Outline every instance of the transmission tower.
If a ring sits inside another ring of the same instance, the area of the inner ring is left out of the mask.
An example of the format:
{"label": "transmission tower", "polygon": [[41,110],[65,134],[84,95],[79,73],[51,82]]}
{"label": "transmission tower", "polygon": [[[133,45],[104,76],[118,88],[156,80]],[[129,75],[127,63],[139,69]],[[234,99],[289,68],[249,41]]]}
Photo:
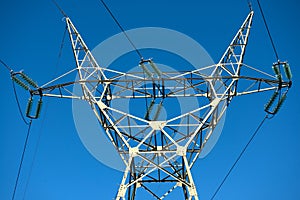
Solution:
{"label": "transmission tower", "polygon": [[[146,60],[142,59],[139,64],[143,72],[131,72],[125,73],[100,66],[68,16],[65,19],[76,63],[75,68],[40,87],[30,84],[18,83],[30,87],[31,98],[28,105],[27,116],[34,118],[38,117],[40,109],[39,103],[43,97],[51,97],[77,99],[87,102],[105,131],[107,137],[120,155],[126,167],[115,200],[134,200],[138,189],[144,189],[156,199],[163,199],[177,187],[182,189],[185,200],[200,199],[197,190],[191,170],[203,149],[209,140],[233,98],[239,96],[269,91],[275,91],[265,108],[266,112],[273,114],[277,112],[285,98],[288,90],[291,85],[291,73],[287,62],[277,62],[272,65],[276,76],[271,75],[243,63],[244,56],[253,17],[253,12],[251,10],[218,63],[213,65],[186,72],[167,72],[160,70],[151,59]],[[192,98],[197,98],[200,107],[164,120],[159,119],[160,110],[171,98]],[[129,99],[139,105],[138,112],[131,113],[113,107],[123,99]],[[171,187],[162,195],[157,194],[150,186],[154,183],[168,183]],[[75,73],[79,79],[66,82],[58,82]],[[31,114],[35,96],[39,98],[36,114]],[[72,92],[73,85],[77,85],[81,88],[79,95]],[[282,67],[285,71],[285,75],[280,72]],[[20,82],[19,78],[15,75],[16,82]]]}

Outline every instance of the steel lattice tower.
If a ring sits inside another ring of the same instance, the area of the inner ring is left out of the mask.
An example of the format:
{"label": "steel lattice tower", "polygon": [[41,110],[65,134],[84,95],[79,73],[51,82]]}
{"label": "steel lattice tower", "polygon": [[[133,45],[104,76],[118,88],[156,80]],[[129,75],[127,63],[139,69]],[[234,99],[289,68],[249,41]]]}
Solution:
{"label": "steel lattice tower", "polygon": [[[65,19],[76,63],[76,68],[36,89],[31,90],[31,96],[77,99],[88,102],[98,120],[103,127],[107,136],[120,155],[126,166],[116,198],[118,200],[134,200],[138,188],[143,188],[157,199],[163,199],[177,187],[182,188],[185,200],[200,199],[194,182],[191,170],[194,164],[213,132],[234,97],[273,90],[274,94],[266,107],[266,111],[270,113],[276,113],[291,84],[290,80],[285,82],[278,68],[288,64],[279,62],[273,65],[276,76],[270,75],[255,68],[244,64],[243,60],[253,17],[253,12],[251,10],[218,63],[188,72],[165,72],[160,70],[152,60],[142,60],[139,64],[144,73],[136,72],[126,73],[102,67],[97,62],[69,17]],[[168,99],[175,98],[189,98],[194,96],[200,103],[198,108],[166,120],[158,120],[159,110]],[[113,107],[112,103],[124,99],[129,99],[137,102],[142,100],[148,104],[147,109],[140,115],[133,113],[128,113]],[[147,184],[163,182],[173,184],[165,194],[159,197]],[[56,83],[72,73],[77,73],[78,80],[56,84]],[[79,85],[81,89],[81,94],[74,94],[71,89],[75,85]],[[278,104],[273,106],[276,97],[280,100]],[[156,105],[156,111],[153,115],[153,105]]]}

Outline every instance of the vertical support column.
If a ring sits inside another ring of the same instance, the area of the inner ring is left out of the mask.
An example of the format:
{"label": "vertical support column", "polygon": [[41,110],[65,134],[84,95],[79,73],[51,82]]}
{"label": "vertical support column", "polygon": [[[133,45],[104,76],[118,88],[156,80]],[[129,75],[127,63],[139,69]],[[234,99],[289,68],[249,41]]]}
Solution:
{"label": "vertical support column", "polygon": [[192,175],[189,164],[187,160],[186,155],[183,155],[184,166],[185,166],[187,177],[189,181],[190,186],[187,186],[188,191],[189,195],[189,199],[187,200],[199,200],[199,199],[196,187],[194,183]]}
{"label": "vertical support column", "polygon": [[131,154],[128,162],[128,164],[125,171],[120,185],[118,191],[117,195],[116,200],[125,200],[125,196],[128,188],[126,185],[126,181],[129,173],[130,173],[132,161],[133,160],[133,156]]}
{"label": "vertical support column", "polygon": [[[135,172],[134,168],[135,170],[134,158],[137,154],[139,151],[137,147],[133,147],[135,148],[129,148],[129,157],[125,172],[124,173],[119,189],[117,195],[116,200],[125,200],[126,194],[129,187],[132,187],[127,185],[130,185],[130,181],[126,184],[128,176],[128,175],[131,176],[131,171],[132,169],[134,173]],[[136,184],[134,187],[134,190],[136,190]],[[134,191],[133,195],[135,196],[135,192],[137,191]],[[129,195],[130,197],[130,194]]]}

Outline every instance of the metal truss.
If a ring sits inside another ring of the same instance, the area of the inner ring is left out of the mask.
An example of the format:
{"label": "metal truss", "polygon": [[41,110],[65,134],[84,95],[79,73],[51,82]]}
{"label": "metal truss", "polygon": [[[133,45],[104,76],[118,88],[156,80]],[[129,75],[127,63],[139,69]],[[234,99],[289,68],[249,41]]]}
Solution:
{"label": "metal truss", "polygon": [[[120,155],[126,167],[116,198],[118,200],[134,200],[138,188],[142,188],[149,192],[155,199],[163,199],[177,187],[182,188],[184,200],[200,199],[192,176],[191,169],[229,105],[233,97],[273,90],[290,88],[290,82],[282,80],[243,63],[244,56],[253,16],[253,10],[248,15],[219,62],[213,65],[186,72],[163,72],[150,60],[143,60],[139,63],[141,71],[125,73],[99,66],[95,59],[68,16],[66,21],[76,63],[76,68],[49,82],[37,89],[31,91],[32,95],[41,95],[49,97],[78,99],[88,102],[95,115],[103,127],[108,138]],[[197,98],[199,106],[184,113],[164,119],[160,119],[160,110],[174,98]],[[129,99],[140,108],[130,113],[116,106],[125,99]],[[151,187],[153,183],[166,183],[170,184],[170,189],[163,194],[157,194]],[[66,80],[68,76],[74,77],[73,73],[77,75],[78,79],[74,81],[57,83],[62,80]],[[75,93],[72,89],[74,85],[79,85],[81,89],[79,93]]]}

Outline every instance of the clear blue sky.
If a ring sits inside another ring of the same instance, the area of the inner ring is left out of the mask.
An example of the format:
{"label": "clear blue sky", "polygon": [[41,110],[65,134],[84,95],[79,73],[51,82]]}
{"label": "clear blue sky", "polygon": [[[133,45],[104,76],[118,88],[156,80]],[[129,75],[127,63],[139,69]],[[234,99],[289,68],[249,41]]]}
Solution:
{"label": "clear blue sky", "polygon": [[[261,1],[267,20],[281,59],[289,61],[293,72],[293,86],[284,105],[277,116],[265,124],[218,194],[215,199],[270,199],[274,200],[289,199],[300,199],[300,146],[299,121],[300,117],[299,92],[299,57],[300,49],[299,2],[295,0]],[[72,116],[71,101],[58,99],[48,99],[40,120],[34,121],[18,189],[16,199],[36,200],[95,199],[111,199],[115,196],[122,173],[105,166],[92,157],[82,144],[76,132]],[[65,24],[61,15],[50,0],[30,0],[26,0],[0,1],[0,38],[1,42],[0,57],[16,70],[22,69],[40,83],[44,83],[74,65],[69,43],[66,41],[59,67],[55,68]],[[151,26],[173,29],[189,35],[202,45],[216,62],[220,57],[248,12],[247,1],[236,1],[184,1],[110,1],[106,2],[126,29]],[[234,98],[227,112],[226,123],[221,137],[213,151],[204,159],[198,161],[193,170],[195,180],[201,200],[209,199],[264,115],[263,107],[271,93]],[[1,100],[0,163],[0,199],[7,200],[11,198],[26,132],[26,128],[19,116],[8,71],[0,67]],[[76,1],[57,1],[71,18],[91,49],[107,38],[119,32],[119,30],[98,0]],[[272,73],[271,66],[275,59],[256,2],[254,1],[255,18],[244,63],[254,66],[260,66],[261,70]],[[20,97],[24,110],[27,96],[22,93]],[[40,144],[35,151],[38,139]]]}

